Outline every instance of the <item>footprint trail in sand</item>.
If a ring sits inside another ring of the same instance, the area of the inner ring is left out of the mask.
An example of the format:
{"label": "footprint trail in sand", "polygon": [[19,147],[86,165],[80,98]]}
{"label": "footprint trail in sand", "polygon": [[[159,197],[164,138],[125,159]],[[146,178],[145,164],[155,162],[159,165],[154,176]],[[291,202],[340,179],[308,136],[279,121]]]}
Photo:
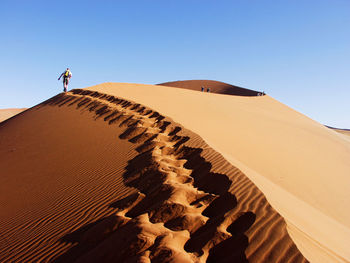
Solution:
{"label": "footprint trail in sand", "polygon": [[74,90],[67,94],[61,94],[45,102],[45,104],[63,106],[74,106],[87,109],[95,114],[95,118],[102,118],[110,124],[125,127],[125,131],[118,137],[137,144],[138,156],[129,161],[123,181],[127,186],[135,188],[139,191],[109,205],[118,210],[114,215],[101,219],[85,228],[65,237],[60,241],[77,243],[68,252],[56,258],[55,262],[75,261],[80,262],[93,262],[97,260],[109,261],[113,260],[127,262],[164,262],[164,260],[175,260],[179,262],[265,262],[304,262],[305,260],[288,236],[283,219],[270,207],[261,192],[243,175],[235,167],[233,176],[211,171],[216,168],[203,156],[207,155],[209,159],[214,159],[224,172],[229,170],[228,164],[217,154],[210,150],[194,146],[204,146],[196,136],[188,136],[189,133],[169,119],[141,105],[112,96],[86,90]]}

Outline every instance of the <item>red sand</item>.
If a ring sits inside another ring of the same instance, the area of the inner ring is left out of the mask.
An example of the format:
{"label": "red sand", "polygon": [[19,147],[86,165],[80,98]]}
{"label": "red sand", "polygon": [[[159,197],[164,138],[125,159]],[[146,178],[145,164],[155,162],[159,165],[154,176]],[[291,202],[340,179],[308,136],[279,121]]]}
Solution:
{"label": "red sand", "polygon": [[142,105],[105,94],[83,90],[74,90],[66,94],[61,94],[0,125],[0,206],[0,260],[6,262],[52,261],[57,262],[137,262],[248,262],[306,262],[288,235],[285,221],[269,204],[262,193],[244,174],[211,148],[197,135],[166,117]]}

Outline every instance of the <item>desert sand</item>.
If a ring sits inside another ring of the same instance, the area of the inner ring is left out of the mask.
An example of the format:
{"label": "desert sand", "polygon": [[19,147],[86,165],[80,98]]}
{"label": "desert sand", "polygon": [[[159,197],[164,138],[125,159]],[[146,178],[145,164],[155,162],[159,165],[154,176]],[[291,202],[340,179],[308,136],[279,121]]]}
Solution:
{"label": "desert sand", "polygon": [[25,108],[11,108],[7,109],[0,109],[0,122],[1,122],[14,116],[27,109]]}
{"label": "desert sand", "polygon": [[350,129],[342,129],[330,127],[327,128],[330,128],[335,131],[341,134],[343,134],[349,136],[350,136]]}
{"label": "desert sand", "polygon": [[186,81],[177,81],[169,82],[158,84],[159,85],[179,88],[186,89],[194,90],[198,91],[202,91],[202,87],[204,90],[204,92],[208,92],[222,94],[230,95],[247,96],[257,96],[262,92],[247,89],[222,82],[210,80],[188,80]]}
{"label": "desert sand", "polygon": [[252,262],[339,262],[349,262],[349,213],[346,208],[349,200],[350,143],[341,134],[329,129],[267,96],[252,96],[250,92],[232,96],[220,94],[221,89],[208,93],[198,92],[193,84],[181,89],[166,86],[119,83],[106,83],[84,89],[58,95],[0,124],[0,213],[0,260],[6,262],[40,261],[47,262]]}

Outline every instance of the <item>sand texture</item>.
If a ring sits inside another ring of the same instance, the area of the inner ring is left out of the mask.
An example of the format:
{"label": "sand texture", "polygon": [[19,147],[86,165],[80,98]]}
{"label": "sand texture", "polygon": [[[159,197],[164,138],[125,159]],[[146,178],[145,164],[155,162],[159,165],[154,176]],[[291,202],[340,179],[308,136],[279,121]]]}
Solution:
{"label": "sand texture", "polygon": [[306,258],[314,262],[350,262],[350,210],[348,209],[350,197],[350,141],[348,137],[331,130],[319,123],[292,109],[268,96],[231,96],[220,94],[205,93],[192,90],[162,86],[121,83],[105,83],[88,89],[128,99],[146,105],[179,123],[199,135],[211,147],[223,155],[223,157],[249,177],[264,194],[269,202],[286,220],[289,232],[297,246]]}
{"label": "sand texture", "polygon": [[14,116],[27,109],[23,108],[11,108],[9,109],[0,109],[0,122],[1,122]]}
{"label": "sand texture", "polygon": [[[106,84],[90,88],[102,91],[76,90],[56,96],[14,118],[0,124],[0,206],[0,262],[249,262],[307,262],[288,234],[286,222],[271,206],[263,194],[248,177],[211,147],[199,136],[158,111],[153,103],[142,103],[133,95],[137,94],[154,99],[157,89],[177,92],[181,89],[152,86],[155,90],[145,89],[143,94],[136,90],[145,86],[127,84]],[[183,104],[175,97],[161,97],[165,100],[174,101],[166,106],[171,108],[174,103],[180,112],[184,112]],[[217,137],[225,138],[225,134],[217,133]],[[185,91],[195,94],[204,95],[193,91]],[[212,121],[202,118],[203,123]]]}

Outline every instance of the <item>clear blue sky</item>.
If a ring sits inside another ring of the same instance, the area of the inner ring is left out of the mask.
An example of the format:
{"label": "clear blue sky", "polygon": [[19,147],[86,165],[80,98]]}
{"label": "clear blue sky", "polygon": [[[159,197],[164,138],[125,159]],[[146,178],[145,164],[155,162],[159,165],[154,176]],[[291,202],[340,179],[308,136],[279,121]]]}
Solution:
{"label": "clear blue sky", "polygon": [[167,81],[191,79],[213,79],[256,90],[263,90],[273,97],[321,123],[350,129],[350,0],[243,0],[219,1],[194,0],[94,1],[53,1],[1,0],[0,9],[0,108],[19,107],[30,107],[60,92],[63,84],[57,81],[58,75],[67,67],[71,68],[73,75],[70,88],[81,88],[108,81],[154,84]]}

